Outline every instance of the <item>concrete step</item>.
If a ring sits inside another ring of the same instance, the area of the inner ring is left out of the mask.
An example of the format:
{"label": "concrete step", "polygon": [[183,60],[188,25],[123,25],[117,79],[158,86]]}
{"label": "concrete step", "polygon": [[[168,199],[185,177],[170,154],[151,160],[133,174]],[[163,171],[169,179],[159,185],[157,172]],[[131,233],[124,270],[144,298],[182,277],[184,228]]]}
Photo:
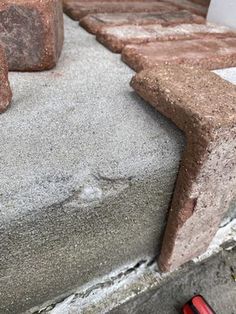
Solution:
{"label": "concrete step", "polygon": [[65,42],[62,55],[56,68],[50,71],[38,73],[9,73],[14,96],[12,106],[0,118],[0,156],[1,160],[0,175],[1,179],[0,260],[0,313],[21,313],[48,300],[53,300],[100,276],[126,264],[134,264],[143,259],[152,259],[159,251],[168,208],[184,144],[184,137],[177,128],[144,102],[133,92],[128,83],[134,74],[132,70],[120,61],[120,57],[111,53],[74,22],[65,18]]}

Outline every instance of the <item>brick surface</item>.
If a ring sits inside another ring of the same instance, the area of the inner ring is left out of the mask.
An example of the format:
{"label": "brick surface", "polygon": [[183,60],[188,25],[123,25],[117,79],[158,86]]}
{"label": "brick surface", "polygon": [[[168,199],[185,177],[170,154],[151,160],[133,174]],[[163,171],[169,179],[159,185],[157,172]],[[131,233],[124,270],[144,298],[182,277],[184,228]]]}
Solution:
{"label": "brick surface", "polygon": [[65,0],[64,3],[64,12],[68,15],[75,20],[79,20],[89,14],[102,13],[122,13],[155,12],[159,12],[165,10],[165,11],[170,10],[177,10],[180,8],[172,4],[165,2],[158,2],[152,1],[147,3],[143,2],[126,1],[126,2],[113,1],[105,2],[79,2],[76,0]]}
{"label": "brick surface", "polygon": [[191,11],[192,13],[200,15],[206,17],[208,10],[208,8],[199,4],[186,0],[164,0],[168,3],[169,3],[173,4],[177,6],[181,9],[185,9]]}
{"label": "brick surface", "polygon": [[187,145],[184,151],[173,197],[169,212],[169,217],[166,229],[161,255],[159,259],[159,264],[162,270],[166,271],[177,267],[202,253],[206,250],[226,212],[232,199],[236,192],[236,87],[213,73],[197,68],[182,66],[162,66],[154,69],[142,71],[133,78],[131,84],[138,94],[164,115],[173,121],[180,129],[184,131],[187,138]]}
{"label": "brick surface", "polygon": [[209,7],[210,3],[211,0],[191,0],[191,2],[202,5],[208,7]]}
{"label": "brick surface", "polygon": [[191,39],[216,37],[220,38],[229,37],[231,36],[236,37],[236,32],[231,31],[229,28],[221,26],[217,26],[213,24],[206,24],[202,25],[196,24],[183,24],[175,26],[169,27],[164,27],[160,25],[155,25],[141,26],[131,25],[111,27],[104,27],[101,31],[97,33],[97,37],[98,41],[105,45],[109,49],[114,52],[121,52],[124,47],[128,44],[136,44],[152,42],[181,40],[186,40]]}
{"label": "brick surface", "polygon": [[200,66],[205,69],[211,70],[216,69],[236,66],[236,38],[206,38],[204,39],[185,40],[177,41],[157,42],[153,42],[145,44],[135,45],[127,45],[122,51],[122,59],[132,68],[137,71],[147,68],[164,64],[186,64]]}
{"label": "brick surface", "polygon": [[62,49],[64,32],[63,25],[63,13],[61,0],[46,0],[42,1],[30,0],[11,0],[9,1],[2,1],[0,4],[0,41],[5,48],[9,66],[9,70],[24,71],[34,71],[50,69],[56,65]]}
{"label": "brick surface", "polygon": [[0,113],[4,112],[10,104],[12,98],[12,94],[10,86],[8,79],[8,68],[7,61],[4,49],[1,46],[0,48]]}
{"label": "brick surface", "polygon": [[95,34],[101,30],[105,26],[110,26],[135,25],[142,25],[159,24],[164,26],[175,25],[183,23],[195,23],[200,24],[205,22],[205,18],[193,14],[186,10],[175,11],[166,11],[165,6],[164,8],[159,10],[162,12],[156,13],[133,13],[99,14],[89,15],[80,20],[80,25],[84,28],[91,33]]}

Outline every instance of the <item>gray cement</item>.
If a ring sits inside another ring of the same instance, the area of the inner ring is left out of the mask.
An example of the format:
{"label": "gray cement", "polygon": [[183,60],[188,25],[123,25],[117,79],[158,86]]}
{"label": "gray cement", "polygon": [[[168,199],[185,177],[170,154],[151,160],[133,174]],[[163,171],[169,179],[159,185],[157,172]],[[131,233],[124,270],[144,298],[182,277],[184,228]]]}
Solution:
{"label": "gray cement", "polygon": [[223,251],[207,260],[195,265],[190,263],[164,281],[162,285],[160,285],[135,299],[109,312],[111,314],[179,314],[181,311],[181,307],[193,296],[197,294],[203,295],[215,311],[218,314],[236,314],[236,281],[233,279],[236,274],[236,248],[231,251]]}
{"label": "gray cement", "polygon": [[69,295],[75,288],[126,264],[133,264],[144,258],[151,258],[159,252],[161,237],[165,223],[168,204],[170,200],[184,143],[183,135],[174,126],[135,95],[129,86],[129,82],[133,74],[132,70],[120,61],[120,56],[113,54],[96,42],[95,38],[87,33],[74,22],[66,18],[65,23],[65,43],[63,53],[57,67],[52,71],[41,73],[11,73],[10,79],[14,94],[14,100],[10,109],[0,117],[0,176],[1,180],[0,189],[0,314],[21,313],[32,307],[62,295]]}

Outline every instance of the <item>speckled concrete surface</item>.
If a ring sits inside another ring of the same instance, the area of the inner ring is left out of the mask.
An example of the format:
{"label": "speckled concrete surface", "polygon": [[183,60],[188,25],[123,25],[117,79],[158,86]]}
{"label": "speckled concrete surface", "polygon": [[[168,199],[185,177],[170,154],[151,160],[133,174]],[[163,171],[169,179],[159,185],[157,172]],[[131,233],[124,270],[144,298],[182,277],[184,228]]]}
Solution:
{"label": "speckled concrete surface", "polygon": [[37,73],[10,73],[10,79],[14,95],[13,103],[7,112],[0,116],[0,179],[0,210],[0,314],[20,313],[29,308],[66,293],[70,294],[73,289],[124,264],[134,263],[145,256],[152,257],[159,252],[160,240],[184,142],[183,137],[177,129],[153,109],[138,98],[129,86],[133,72],[120,60],[120,56],[111,53],[74,22],[65,18],[65,43],[62,55],[57,68],[49,72]]}

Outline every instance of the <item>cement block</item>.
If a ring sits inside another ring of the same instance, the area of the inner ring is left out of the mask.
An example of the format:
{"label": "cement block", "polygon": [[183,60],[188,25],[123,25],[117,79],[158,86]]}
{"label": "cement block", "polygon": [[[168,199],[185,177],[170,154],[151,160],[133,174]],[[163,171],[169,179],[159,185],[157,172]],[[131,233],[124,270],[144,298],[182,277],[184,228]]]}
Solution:
{"label": "cement block", "polygon": [[134,72],[120,61],[119,56],[112,54],[69,18],[65,19],[65,43],[60,62],[55,70],[37,73],[10,73],[10,79],[14,93],[14,99],[12,105],[7,112],[0,116],[0,157],[1,161],[0,174],[0,209],[0,313],[9,314],[21,313],[34,306],[74,291],[78,287],[127,263],[133,263],[147,257],[152,259],[160,250],[161,239],[166,219],[167,207],[171,197],[184,144],[184,137],[178,129],[135,95],[128,83]]}

